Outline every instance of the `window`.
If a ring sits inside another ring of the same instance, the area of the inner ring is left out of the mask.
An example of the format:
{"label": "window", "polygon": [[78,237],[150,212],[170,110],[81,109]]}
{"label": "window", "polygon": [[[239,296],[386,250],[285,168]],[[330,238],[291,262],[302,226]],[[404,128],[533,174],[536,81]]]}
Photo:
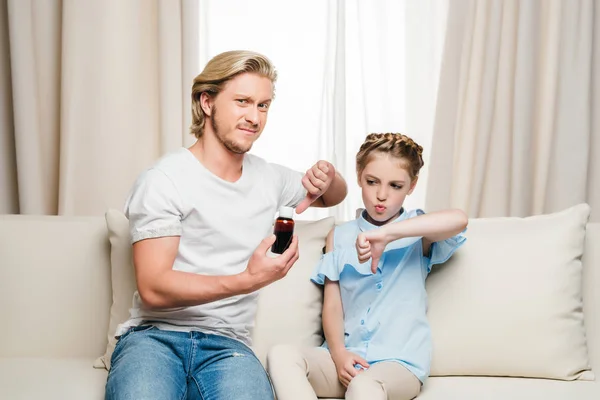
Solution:
{"label": "window", "polygon": [[[269,119],[261,138],[250,152],[269,160],[304,172],[320,158],[332,162],[348,181],[349,193],[345,202],[330,210],[310,209],[297,218],[312,219],[334,214],[340,221],[354,218],[356,208],[362,207],[360,190],[356,183],[355,156],[366,135],[372,132],[401,132],[407,134],[424,147],[426,167],[434,114],[435,98],[446,11],[442,0],[399,1],[387,0],[372,2],[358,0],[338,1],[308,0],[293,3],[274,0],[256,0],[249,2],[242,0],[203,0],[200,9],[200,65],[204,66],[210,58],[221,52],[234,49],[247,49],[263,53],[273,61],[279,73],[275,100],[269,112]],[[415,191],[406,201],[406,208],[424,207],[427,172],[425,167]]]}

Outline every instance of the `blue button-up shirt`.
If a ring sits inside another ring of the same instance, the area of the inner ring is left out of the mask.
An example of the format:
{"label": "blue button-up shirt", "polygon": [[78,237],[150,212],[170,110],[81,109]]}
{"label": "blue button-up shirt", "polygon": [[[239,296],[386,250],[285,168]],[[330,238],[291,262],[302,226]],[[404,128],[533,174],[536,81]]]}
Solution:
{"label": "blue button-up shirt", "polygon": [[[360,264],[355,246],[358,233],[378,228],[361,216],[357,219],[334,228],[334,249],[322,257],[311,278],[313,282],[323,285],[326,278],[339,283],[344,313],[345,345],[348,350],[361,356],[370,364],[385,361],[395,361],[401,363],[422,382],[429,376],[432,348],[430,327],[426,316],[427,306],[427,297],[425,289],[425,280],[433,265],[445,262],[466,239],[460,234],[441,242],[432,243],[429,257],[423,257],[422,237],[403,238],[390,243],[386,247],[375,274],[371,273],[371,260]],[[403,211],[395,222],[423,214],[423,210]],[[327,347],[326,341],[322,346]]]}

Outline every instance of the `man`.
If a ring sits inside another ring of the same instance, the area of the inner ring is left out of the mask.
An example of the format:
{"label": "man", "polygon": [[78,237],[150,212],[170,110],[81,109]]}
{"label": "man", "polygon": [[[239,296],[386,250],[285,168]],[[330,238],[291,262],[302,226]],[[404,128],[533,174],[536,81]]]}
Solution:
{"label": "man", "polygon": [[280,206],[295,206],[298,214],[310,206],[326,207],[338,204],[347,196],[346,183],[329,162],[319,161],[303,175],[247,153],[263,131],[274,92],[276,72],[268,59],[259,54],[245,51],[232,51],[215,56],[194,81],[192,92],[192,132],[198,139],[189,149],[183,148],[165,156],[138,178],[126,203],[126,213],[129,218],[138,291],[135,295],[130,319],[117,329],[118,340],[112,359],[106,390],[106,399],[195,399],[212,400],[273,399],[271,386],[265,371],[248,346],[256,308],[257,290],[285,276],[298,258],[298,240],[295,235],[290,246],[281,256],[273,257],[266,254],[276,238],[270,233],[274,216]]}

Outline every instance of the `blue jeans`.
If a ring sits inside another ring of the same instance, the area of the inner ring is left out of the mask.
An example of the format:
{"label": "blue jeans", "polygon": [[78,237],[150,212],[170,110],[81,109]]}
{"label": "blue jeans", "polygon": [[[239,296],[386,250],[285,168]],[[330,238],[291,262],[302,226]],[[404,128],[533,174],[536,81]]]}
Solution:
{"label": "blue jeans", "polygon": [[111,360],[111,366],[106,386],[106,400],[146,400],[150,399],[167,400],[197,399],[202,400],[268,400],[274,398],[270,381],[262,365],[250,348],[238,341],[227,337],[196,332],[180,332],[161,330],[153,326],[147,325],[129,329],[118,341]]}

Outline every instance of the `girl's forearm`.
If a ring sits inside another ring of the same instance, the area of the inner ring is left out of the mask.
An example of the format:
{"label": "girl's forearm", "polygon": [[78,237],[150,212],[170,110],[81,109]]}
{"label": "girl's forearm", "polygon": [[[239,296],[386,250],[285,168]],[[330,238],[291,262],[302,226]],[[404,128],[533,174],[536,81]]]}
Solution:
{"label": "girl's forearm", "polygon": [[432,242],[442,241],[451,237],[463,231],[466,227],[468,223],[468,217],[462,210],[452,209],[424,214],[416,217],[385,225],[382,229],[387,237],[389,242],[406,237],[423,237]]}

